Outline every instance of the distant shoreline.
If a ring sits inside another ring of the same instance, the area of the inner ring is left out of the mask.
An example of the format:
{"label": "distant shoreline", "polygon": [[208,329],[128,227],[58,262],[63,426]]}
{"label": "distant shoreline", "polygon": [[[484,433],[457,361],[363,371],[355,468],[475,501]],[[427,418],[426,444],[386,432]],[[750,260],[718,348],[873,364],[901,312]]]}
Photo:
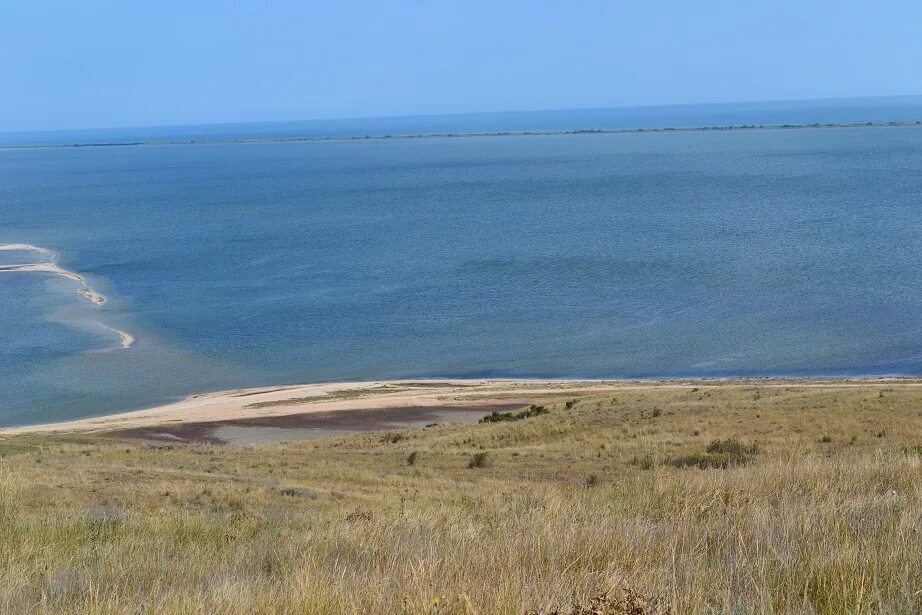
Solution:
{"label": "distant shoreline", "polygon": [[788,124],[748,124],[716,126],[640,128],[608,129],[584,129],[528,131],[462,132],[447,132],[398,135],[361,135],[277,137],[230,139],[148,140],[139,141],[38,144],[0,144],[0,150],[23,149],[85,148],[181,145],[199,145],[319,142],[448,139],[457,138],[598,135],[687,132],[719,132],[742,131],[855,128],[907,127],[922,126],[922,119],[906,121]]}

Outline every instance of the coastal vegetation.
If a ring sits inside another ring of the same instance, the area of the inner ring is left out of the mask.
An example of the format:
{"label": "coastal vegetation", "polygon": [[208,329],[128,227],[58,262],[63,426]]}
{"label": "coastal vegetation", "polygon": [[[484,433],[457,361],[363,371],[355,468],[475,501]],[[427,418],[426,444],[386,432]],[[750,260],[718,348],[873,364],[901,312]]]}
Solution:
{"label": "coastal vegetation", "polygon": [[492,412],[479,421],[481,423],[490,423],[514,421],[521,420],[548,413],[549,409],[546,406],[533,404],[524,410],[516,412],[500,412],[496,411]]}
{"label": "coastal vegetation", "polygon": [[568,614],[613,613],[912,613],[922,611],[922,391],[917,381],[858,383],[726,383],[668,384],[542,402],[547,412],[515,420],[366,433],[284,444],[246,447],[153,443],[111,435],[21,434],[0,437],[0,612],[123,613],[127,612],[491,613]]}

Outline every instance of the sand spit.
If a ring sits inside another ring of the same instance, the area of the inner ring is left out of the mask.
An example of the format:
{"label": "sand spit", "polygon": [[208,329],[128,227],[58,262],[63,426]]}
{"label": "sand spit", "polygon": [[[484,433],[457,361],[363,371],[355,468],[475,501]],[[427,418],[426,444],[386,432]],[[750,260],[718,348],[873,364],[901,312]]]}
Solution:
{"label": "sand spit", "polygon": [[53,257],[54,253],[50,250],[29,244],[17,243],[11,244],[0,244],[0,251],[33,251]]}
{"label": "sand spit", "polygon": [[62,268],[52,262],[44,262],[40,263],[21,264],[11,265],[0,265],[0,272],[27,272],[48,273],[62,277],[76,282],[82,286],[75,292],[80,296],[94,304],[101,305],[106,301],[105,297],[95,291],[87,285],[85,280],[82,276]]}
{"label": "sand spit", "polygon": [[[34,252],[45,257],[43,261],[31,263],[0,265],[0,273],[45,273],[58,276],[76,282],[79,286],[75,293],[96,306],[102,306],[106,301],[105,297],[90,287],[83,276],[61,267],[57,263],[58,254],[42,247],[21,243],[13,243],[11,244],[0,244],[0,251],[11,251]],[[98,323],[101,328],[119,335],[121,348],[126,349],[131,347],[135,341],[134,337],[126,332]]]}
{"label": "sand spit", "polygon": [[135,337],[124,331],[110,327],[101,323],[98,323],[100,327],[118,335],[120,339],[120,347],[123,349],[129,349],[136,341]]}

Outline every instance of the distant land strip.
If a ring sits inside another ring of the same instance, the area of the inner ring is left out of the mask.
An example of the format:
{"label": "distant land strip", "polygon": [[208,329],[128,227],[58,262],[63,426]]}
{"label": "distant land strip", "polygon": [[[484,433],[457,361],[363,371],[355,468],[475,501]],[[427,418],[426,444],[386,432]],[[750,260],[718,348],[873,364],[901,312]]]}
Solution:
{"label": "distant land strip", "polygon": [[448,132],[402,135],[368,135],[261,137],[233,139],[148,140],[144,141],[35,144],[0,144],[0,149],[107,147],[174,145],[242,144],[251,143],[283,143],[345,141],[398,140],[488,137],[511,137],[649,133],[778,130],[807,129],[895,127],[922,126],[922,120],[906,121],[833,123],[781,124],[749,124],[717,126],[641,128],[552,130],[536,131]]}

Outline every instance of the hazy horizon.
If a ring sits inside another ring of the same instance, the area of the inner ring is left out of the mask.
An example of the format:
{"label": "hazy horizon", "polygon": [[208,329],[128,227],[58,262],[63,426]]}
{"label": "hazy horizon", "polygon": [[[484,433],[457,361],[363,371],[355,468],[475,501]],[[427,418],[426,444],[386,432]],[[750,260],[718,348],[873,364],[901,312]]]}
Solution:
{"label": "hazy horizon", "polygon": [[461,114],[497,110],[587,109],[749,101],[830,99],[920,94],[916,68],[922,61],[922,42],[914,26],[922,20],[922,5],[904,0],[887,0],[871,5],[820,0],[806,4],[785,0],[768,7],[751,7],[723,0],[692,5],[674,0],[648,5],[580,0],[562,5],[546,2],[489,3],[477,0],[461,5],[433,5],[407,0],[388,3],[346,2],[333,5],[276,0],[258,6],[229,4],[211,0],[190,4],[170,0],[154,5],[92,0],[82,3],[9,1],[0,5],[0,82],[5,86],[0,105],[0,132],[287,121],[293,118],[327,119]]}
{"label": "hazy horizon", "polygon": [[866,102],[922,100],[922,93],[916,94],[891,94],[845,97],[833,97],[750,100],[733,100],[702,102],[693,101],[662,104],[596,106],[584,107],[532,108],[481,110],[458,112],[453,111],[413,114],[318,117],[295,117],[280,119],[248,119],[244,120],[170,124],[141,124],[101,125],[85,127],[67,127],[55,129],[0,130],[0,135],[11,135],[69,133],[91,133],[96,131],[162,129],[172,128],[299,124],[375,120],[375,121],[426,118],[440,118],[555,113],[606,111],[616,111],[719,107],[723,106],[788,105],[794,104]]}

